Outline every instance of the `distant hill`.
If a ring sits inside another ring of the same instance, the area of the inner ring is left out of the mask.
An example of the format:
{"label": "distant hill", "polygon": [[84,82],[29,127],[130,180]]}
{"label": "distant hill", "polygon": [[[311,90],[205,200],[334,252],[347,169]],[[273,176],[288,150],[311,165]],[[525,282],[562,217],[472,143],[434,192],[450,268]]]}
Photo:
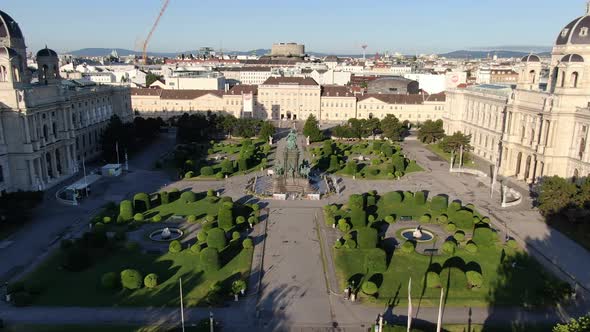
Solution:
{"label": "distant hill", "polygon": [[[496,55],[500,58],[512,58],[523,57],[530,54],[530,52],[500,50],[480,51],[460,50],[442,54],[438,54],[442,57],[458,59],[481,59],[489,57]],[[549,56],[551,52],[542,52],[537,55],[544,56]]]}
{"label": "distant hill", "polygon": [[[125,49],[117,48],[86,48],[78,50],[69,52],[67,53],[78,57],[91,57],[106,56],[110,54],[114,49],[120,56],[137,55],[142,55],[142,52]],[[164,56],[168,57],[175,56],[177,53],[169,53],[147,52],[151,56]]]}

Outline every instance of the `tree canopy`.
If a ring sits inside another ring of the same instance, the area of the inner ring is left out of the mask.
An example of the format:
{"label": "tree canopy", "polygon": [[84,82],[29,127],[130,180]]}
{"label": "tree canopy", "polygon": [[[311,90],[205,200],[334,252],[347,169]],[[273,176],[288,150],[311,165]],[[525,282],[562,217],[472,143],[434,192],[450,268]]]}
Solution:
{"label": "tree canopy", "polygon": [[460,150],[462,145],[464,152],[468,152],[472,150],[472,146],[470,144],[471,139],[471,135],[466,135],[461,132],[456,132],[450,136],[445,136],[440,143],[441,148],[447,153],[456,152]]}
{"label": "tree canopy", "polygon": [[323,133],[319,128],[319,123],[315,116],[312,113],[307,119],[304,125],[303,132],[304,136],[309,137],[311,142],[316,142],[321,141],[325,138]]}
{"label": "tree canopy", "polygon": [[423,123],[419,129],[418,134],[418,139],[422,142],[426,144],[430,144],[436,142],[445,136],[445,132],[443,128],[443,121],[441,120],[434,121],[428,120]]}

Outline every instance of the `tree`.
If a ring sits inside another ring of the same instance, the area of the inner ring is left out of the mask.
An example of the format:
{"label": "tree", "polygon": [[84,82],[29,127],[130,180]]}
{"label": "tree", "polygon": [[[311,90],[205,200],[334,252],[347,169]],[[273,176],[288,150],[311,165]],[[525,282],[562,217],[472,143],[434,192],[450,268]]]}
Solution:
{"label": "tree", "polygon": [[325,138],[322,132],[319,128],[319,123],[315,116],[312,113],[307,119],[304,125],[303,132],[304,136],[308,137],[310,138],[310,142],[316,142],[321,141]]}
{"label": "tree", "polygon": [[439,140],[444,137],[445,132],[443,128],[443,121],[441,120],[434,121],[428,120],[423,123],[418,132],[418,139],[422,142],[426,144],[430,144],[435,142]]}
{"label": "tree", "polygon": [[140,289],[143,284],[143,277],[139,271],[131,269],[127,269],[122,271],[120,275],[121,279],[121,284],[124,288],[132,290]]}
{"label": "tree", "polygon": [[226,115],[221,122],[221,126],[224,131],[231,137],[233,131],[238,121],[233,115]]}
{"label": "tree", "polygon": [[366,120],[361,120],[361,124],[364,138],[365,137],[372,136],[374,140],[376,134],[380,131],[380,128],[381,124],[379,119],[374,117]]}
{"label": "tree", "polygon": [[156,81],[160,79],[162,77],[151,72],[148,72],[146,76],[146,87],[148,87]]}
{"label": "tree", "polygon": [[381,129],[384,136],[393,141],[400,141],[405,130],[405,129],[402,123],[392,114],[388,114],[381,122]]}
{"label": "tree", "polygon": [[268,141],[268,138],[274,135],[276,131],[276,129],[272,123],[268,121],[266,121],[262,123],[258,136],[261,139]]}
{"label": "tree", "polygon": [[449,153],[456,153],[460,150],[462,145],[464,153],[469,152],[472,148],[471,144],[470,146],[471,135],[466,135],[461,132],[456,132],[450,136],[445,136],[440,143],[440,145],[444,152]]}
{"label": "tree", "polygon": [[569,323],[565,324],[558,324],[553,328],[553,332],[581,332],[590,331],[590,315],[586,315],[581,317],[577,319],[572,319]]}
{"label": "tree", "polygon": [[117,162],[117,147],[118,145],[119,157],[119,161],[121,161],[122,154],[126,150],[132,150],[135,135],[133,125],[130,123],[124,124],[117,115],[113,115],[105,129],[101,137],[101,146],[103,158],[109,162]]}
{"label": "tree", "polygon": [[359,139],[363,138],[363,126],[362,121],[355,118],[352,118],[348,120],[348,124],[350,128],[350,134],[351,138],[355,138]]}
{"label": "tree", "polygon": [[540,186],[538,200],[540,212],[545,216],[558,213],[562,211],[573,203],[578,191],[575,184],[563,178],[556,176],[552,177],[547,177],[543,179]]}
{"label": "tree", "polygon": [[228,175],[233,173],[234,171],[234,167],[232,161],[228,159],[225,159],[220,163],[221,171],[225,176],[226,174]]}

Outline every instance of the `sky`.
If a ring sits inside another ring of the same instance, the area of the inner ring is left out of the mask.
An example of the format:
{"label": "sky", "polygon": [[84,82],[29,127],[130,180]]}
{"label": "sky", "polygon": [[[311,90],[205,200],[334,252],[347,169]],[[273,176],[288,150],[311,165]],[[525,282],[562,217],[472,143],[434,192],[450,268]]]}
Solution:
{"label": "sky", "polygon": [[[150,42],[149,50],[155,52],[179,52],[209,46],[217,49],[246,51],[261,48],[270,48],[273,42],[296,42],[306,44],[306,51],[340,54],[360,54],[362,44],[368,44],[368,54],[387,51],[407,54],[444,52],[462,49],[518,45],[551,47],[560,30],[573,19],[585,13],[585,0],[322,0],[170,0],[170,4]],[[95,1],[73,0],[2,0],[0,9],[12,16],[19,24],[24,33],[28,47],[33,51],[47,46],[61,52],[71,51],[83,48],[119,48],[139,50],[142,41],[147,35],[160,10],[163,0],[103,0]]]}

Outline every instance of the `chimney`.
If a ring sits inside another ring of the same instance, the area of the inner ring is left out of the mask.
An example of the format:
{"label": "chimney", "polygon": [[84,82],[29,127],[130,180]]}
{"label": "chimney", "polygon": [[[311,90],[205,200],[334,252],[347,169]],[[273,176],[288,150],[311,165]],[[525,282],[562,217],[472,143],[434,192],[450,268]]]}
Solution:
{"label": "chimney", "polygon": [[225,92],[227,93],[229,90],[229,83],[226,83],[225,86]]}

